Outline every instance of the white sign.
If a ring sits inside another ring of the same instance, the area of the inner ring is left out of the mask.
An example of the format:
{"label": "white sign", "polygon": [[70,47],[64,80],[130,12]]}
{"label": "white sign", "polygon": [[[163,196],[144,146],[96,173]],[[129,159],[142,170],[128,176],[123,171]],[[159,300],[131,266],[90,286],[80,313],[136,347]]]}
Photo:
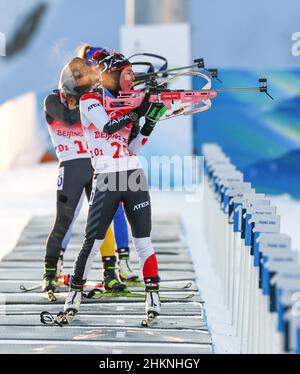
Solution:
{"label": "white sign", "polygon": [[[192,65],[190,41],[191,41],[190,25],[185,23],[179,23],[177,24],[139,25],[131,26],[123,26],[121,29],[121,47],[122,53],[127,57],[137,53],[151,53],[160,55],[168,59],[169,64],[169,68]],[[192,154],[192,116],[180,116],[180,117],[160,122],[156,126],[155,130],[151,136],[151,140],[143,150],[142,154],[147,157],[154,155],[164,155],[171,156],[175,155],[186,156]],[[191,81],[190,77],[180,77],[170,84],[169,89],[191,89]]]}

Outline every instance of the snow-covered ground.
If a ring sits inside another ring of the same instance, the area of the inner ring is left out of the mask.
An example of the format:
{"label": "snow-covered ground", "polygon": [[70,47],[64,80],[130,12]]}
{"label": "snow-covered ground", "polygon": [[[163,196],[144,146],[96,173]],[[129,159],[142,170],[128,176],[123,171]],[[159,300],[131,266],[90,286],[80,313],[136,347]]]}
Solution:
{"label": "snow-covered ground", "polygon": [[[207,318],[214,345],[215,353],[231,353],[238,352],[238,346],[228,322],[228,314],[223,306],[220,282],[213,269],[205,239],[203,228],[202,208],[203,202],[188,202],[184,193],[176,192],[152,192],[153,214],[170,213],[178,213],[182,217],[197,276],[197,282],[204,300]],[[34,215],[53,214],[55,205],[56,164],[52,163],[29,168],[25,168],[14,170],[0,174],[0,259],[12,249],[20,233],[30,217]],[[293,247],[300,250],[300,233],[299,229],[300,201],[292,200],[289,196],[272,197],[272,205],[278,206],[278,212],[282,218],[282,231],[292,237]],[[87,210],[87,203],[82,210],[84,215]]]}

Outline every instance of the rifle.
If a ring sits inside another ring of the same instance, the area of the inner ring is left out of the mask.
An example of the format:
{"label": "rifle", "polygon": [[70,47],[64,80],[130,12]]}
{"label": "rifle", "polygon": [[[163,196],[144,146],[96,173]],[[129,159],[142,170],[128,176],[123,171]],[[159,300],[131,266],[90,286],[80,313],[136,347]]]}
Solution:
{"label": "rifle", "polygon": [[[103,103],[106,110],[111,111],[116,110],[133,109],[139,106],[145,98],[148,98],[149,102],[158,103],[165,105],[168,111],[162,120],[166,120],[172,118],[183,115],[191,115],[209,110],[212,106],[212,100],[216,98],[219,93],[230,92],[256,91],[266,93],[272,100],[274,99],[268,92],[267,78],[259,78],[259,85],[255,87],[237,88],[230,88],[212,89],[212,79],[218,79],[218,69],[206,69],[203,58],[194,59],[194,64],[187,66],[170,69],[167,69],[168,63],[165,58],[154,54],[145,53],[131,56],[129,59],[140,55],[162,59],[164,63],[156,72],[152,63],[146,62],[133,62],[132,65],[143,65],[148,67],[148,72],[144,73],[136,73],[135,87],[142,84],[145,86],[139,90],[135,89],[132,90],[120,91],[119,96],[115,98],[105,95],[105,90],[103,90]],[[206,82],[200,90],[187,90],[181,89],[175,90],[171,90],[167,88],[169,82],[181,76],[194,76]],[[182,106],[172,111],[173,104],[177,102]],[[203,72],[192,70],[194,69],[204,70]]]}

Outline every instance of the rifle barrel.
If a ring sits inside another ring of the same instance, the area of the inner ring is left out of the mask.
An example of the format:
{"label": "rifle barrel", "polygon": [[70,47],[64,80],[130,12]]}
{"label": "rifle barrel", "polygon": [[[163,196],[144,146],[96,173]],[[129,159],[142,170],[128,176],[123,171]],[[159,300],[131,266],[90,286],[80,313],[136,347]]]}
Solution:
{"label": "rifle barrel", "polygon": [[215,89],[215,91],[220,92],[231,92],[248,91],[259,91],[260,89],[260,87],[249,87],[247,88],[227,88],[219,89]]}

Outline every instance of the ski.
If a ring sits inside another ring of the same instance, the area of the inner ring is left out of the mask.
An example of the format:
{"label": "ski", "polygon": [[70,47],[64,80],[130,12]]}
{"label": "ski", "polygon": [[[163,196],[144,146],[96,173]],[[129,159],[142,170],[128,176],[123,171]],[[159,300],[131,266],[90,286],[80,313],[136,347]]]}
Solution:
{"label": "ski", "polygon": [[[185,290],[189,289],[192,285],[192,281],[188,281],[186,282],[178,282],[177,285],[172,286],[168,286],[163,284],[160,284],[160,289],[163,290],[175,291],[178,290]],[[57,283],[57,287],[65,286],[69,286],[69,282],[70,276],[68,275],[62,275],[58,277]],[[26,286],[22,284],[19,286],[22,293],[23,292],[24,293],[34,291],[42,288],[43,283],[38,283],[37,285],[30,287],[27,288]],[[144,288],[145,284],[143,282],[139,281],[125,281],[125,283],[127,287],[131,287]],[[103,281],[96,282],[90,281],[83,286],[86,288],[91,287],[96,288],[98,289],[103,287]]]}
{"label": "ski", "polygon": [[46,311],[41,312],[40,316],[40,320],[42,324],[49,325],[57,325],[61,327],[63,327],[63,325],[71,324],[73,321],[77,313],[75,310],[71,309],[69,311],[63,312],[58,313],[57,316],[52,315],[50,312]]}
{"label": "ski", "polygon": [[146,318],[142,320],[141,325],[143,327],[150,327],[158,323],[159,323],[159,315],[157,313],[153,312],[149,312]]}
{"label": "ski", "polygon": [[[145,293],[141,293],[128,291],[118,292],[111,292],[103,291],[100,289],[95,289],[91,290],[88,294],[83,294],[83,296],[89,299],[96,299],[108,297],[118,297],[137,298],[145,298]],[[190,294],[180,297],[164,296],[160,296],[161,301],[187,301],[191,299],[196,295],[194,294]]]}
{"label": "ski", "polygon": [[[65,286],[69,287],[70,285],[70,278],[71,278],[70,274],[66,274],[64,275],[60,275],[57,280],[57,286]],[[87,281],[84,285],[85,288],[89,288],[87,287],[94,288],[99,288],[103,287],[104,284],[103,281],[97,281],[99,282],[91,281]]]}
{"label": "ski", "polygon": [[[183,290],[188,289],[192,286],[192,282],[190,281],[186,282],[182,282],[182,285],[167,286],[163,284],[160,284],[159,288],[162,290]],[[144,288],[145,286],[145,284],[143,282],[139,281],[125,281],[125,283],[127,286],[128,287],[135,287]]]}
{"label": "ski", "polygon": [[[43,285],[42,281],[34,286],[30,287],[27,287],[23,284],[22,283],[19,287],[22,293],[25,293],[33,291],[40,289],[42,289]],[[57,283],[57,287],[66,286],[67,286],[68,288],[69,284],[70,275],[62,275],[58,277]],[[90,281],[92,282],[88,282],[84,285],[85,289],[87,287],[99,288],[103,287],[103,283],[102,281],[98,282],[94,282]]]}
{"label": "ski", "polygon": [[20,290],[24,293],[37,290],[42,288],[42,283],[40,283],[34,286],[30,287],[27,288],[25,285],[22,284],[19,286]]}

